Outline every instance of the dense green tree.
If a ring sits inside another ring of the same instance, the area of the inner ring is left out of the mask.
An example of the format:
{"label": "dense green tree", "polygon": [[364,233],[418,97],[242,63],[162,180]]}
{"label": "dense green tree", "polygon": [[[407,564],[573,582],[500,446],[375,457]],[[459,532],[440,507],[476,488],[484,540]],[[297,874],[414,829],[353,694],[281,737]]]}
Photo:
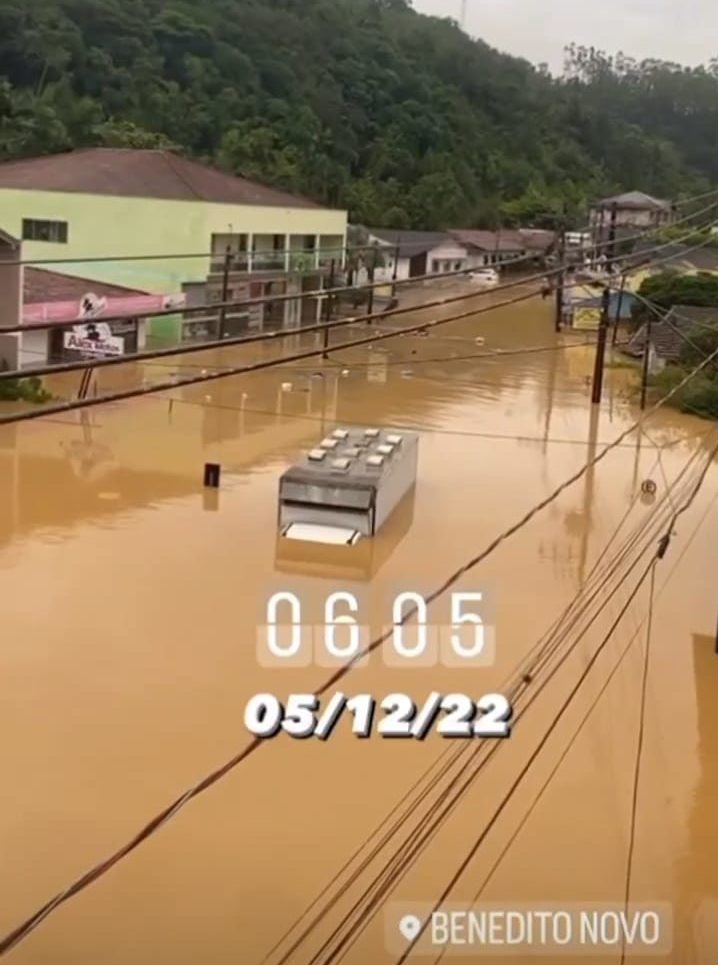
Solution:
{"label": "dense green tree", "polygon": [[334,205],[349,207],[352,219],[380,225],[424,228],[525,223],[550,224],[563,215],[575,220],[596,195],[634,187],[665,196],[689,195],[718,180],[718,64],[690,69],[656,61],[636,62],[620,53],[613,58],[593,49],[573,47],[567,51],[565,76],[559,78],[465,36],[451,20],[419,16],[407,0],[65,0],[1,0],[0,19],[0,157],[9,158],[91,145],[168,146]]}
{"label": "dense green tree", "polygon": [[[718,309],[718,275],[706,272],[700,272],[694,275],[690,275],[676,271],[664,271],[646,278],[641,285],[637,294],[660,308],[667,310],[676,305],[689,305],[709,307],[714,306]],[[647,305],[639,304],[636,311],[637,318],[644,319],[650,311]]]}

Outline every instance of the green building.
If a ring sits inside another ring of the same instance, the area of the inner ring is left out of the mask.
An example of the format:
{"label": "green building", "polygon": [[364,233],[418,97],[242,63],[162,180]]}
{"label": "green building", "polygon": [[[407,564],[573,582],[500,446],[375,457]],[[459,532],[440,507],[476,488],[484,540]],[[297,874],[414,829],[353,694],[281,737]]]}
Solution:
{"label": "green building", "polygon": [[341,261],[346,240],[347,212],[323,207],[307,199],[252,181],[231,175],[164,150],[92,149],[0,163],[0,229],[22,241],[23,260],[55,271],[155,294],[170,295],[189,293],[222,270],[228,249],[232,256],[232,269],[254,293],[260,280],[295,277],[294,289],[302,290],[295,278],[311,271],[320,273],[332,259]]}

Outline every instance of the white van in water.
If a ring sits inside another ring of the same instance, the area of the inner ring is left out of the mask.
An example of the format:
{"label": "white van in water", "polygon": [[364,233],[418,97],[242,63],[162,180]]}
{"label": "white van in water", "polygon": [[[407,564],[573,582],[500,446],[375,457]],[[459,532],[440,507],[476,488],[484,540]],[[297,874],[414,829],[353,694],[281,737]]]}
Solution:
{"label": "white van in water", "polygon": [[469,281],[484,288],[493,288],[499,284],[499,274],[495,269],[488,268],[484,269],[479,269],[469,274],[468,277]]}

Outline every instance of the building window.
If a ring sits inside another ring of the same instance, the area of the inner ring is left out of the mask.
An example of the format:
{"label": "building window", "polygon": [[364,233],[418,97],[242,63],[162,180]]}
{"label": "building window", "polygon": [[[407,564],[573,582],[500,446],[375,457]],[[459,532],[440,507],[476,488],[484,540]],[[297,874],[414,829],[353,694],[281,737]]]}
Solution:
{"label": "building window", "polygon": [[440,269],[440,262],[437,260],[432,260],[432,264],[431,271],[433,273],[439,273]]}
{"label": "building window", "polygon": [[38,220],[32,219],[23,219],[22,228],[22,240],[59,243],[66,244],[68,240],[68,223],[61,221]]}
{"label": "building window", "polygon": [[462,268],[462,261],[458,261],[454,263],[454,269],[459,272]]}

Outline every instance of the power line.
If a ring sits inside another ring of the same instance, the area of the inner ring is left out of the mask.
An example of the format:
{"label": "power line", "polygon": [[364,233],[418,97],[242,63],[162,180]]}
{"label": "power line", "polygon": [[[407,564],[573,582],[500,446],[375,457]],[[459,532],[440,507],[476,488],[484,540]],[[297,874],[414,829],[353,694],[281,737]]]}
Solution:
{"label": "power line", "polygon": [[[250,756],[264,741],[256,738],[234,757],[202,780],[156,817],[127,844],[105,861],[93,868],[45,905],[39,911],[0,942],[0,954],[9,950],[21,941],[58,907],[102,876],[176,815],[188,803],[222,778]],[[468,572],[481,563],[505,541],[521,529],[564,491],[585,475],[589,468],[595,465],[630,434],[638,428],[718,354],[718,348],[713,354],[697,366],[676,386],[641,417],[567,480],[525,514],[520,520],[497,537],[480,553],[457,570],[425,600],[428,606]],[[390,630],[373,641],[356,657],[333,674],[315,694],[319,697],[350,671],[357,660],[381,646],[390,634]],[[81,400],[70,406],[55,407],[54,411],[64,411],[68,408],[81,408],[87,406],[87,400]],[[134,391],[114,393],[113,398],[125,398],[144,393]],[[26,420],[27,415],[0,418],[0,423]],[[189,384],[223,376],[193,377],[183,384]],[[407,622],[417,611],[409,609],[402,617],[401,624]],[[423,328],[443,320],[438,320],[415,327]],[[49,415],[49,409],[43,409],[39,415]],[[266,367],[269,363],[260,363],[257,367]],[[368,340],[364,339],[355,344],[363,344]],[[176,383],[170,383],[169,387],[176,387]],[[301,356],[317,354],[313,352]]]}
{"label": "power line", "polygon": [[[180,381],[176,379],[172,381],[134,389],[118,391],[90,399],[85,398],[0,417],[0,424],[30,420],[52,414],[124,400],[199,382],[204,382],[241,374],[286,363],[325,354],[326,346],[319,350],[312,350],[276,359],[205,374]],[[0,380],[66,371],[81,370],[161,357],[168,357],[227,346],[286,337],[293,333],[284,330],[215,343],[177,347],[138,354],[128,358],[122,357],[41,367],[13,372],[0,372]],[[436,319],[380,335],[375,335],[334,346],[334,351],[376,342],[399,335],[420,331],[515,304],[536,297],[531,292],[524,295],[445,318]],[[402,314],[453,303],[475,296],[459,295],[420,305],[394,309],[389,314]],[[359,321],[370,321],[374,315],[345,319],[295,330],[293,334],[298,334],[355,324]],[[523,280],[505,284],[501,289],[511,288],[527,282]],[[660,250],[664,245],[655,248]]]}
{"label": "power line", "polygon": [[[368,923],[387,891],[394,888],[398,882],[408,871],[438,832],[442,824],[446,821],[461,799],[475,781],[479,773],[498,750],[498,744],[494,744],[484,759],[479,762],[463,785],[458,789],[453,798],[429,828],[412,848],[408,855],[400,856],[405,848],[410,845],[411,837],[419,833],[421,825],[413,831],[411,836],[395,852],[395,858],[399,863],[392,873],[388,871],[389,865],[375,878],[372,887],[376,890],[366,909],[359,912],[359,917],[322,965],[327,965],[331,962],[342,960]],[[324,943],[319,951],[312,959],[310,965],[314,965],[358,909],[361,903],[360,898]],[[566,657],[556,664],[537,692],[533,692],[526,707],[522,709],[516,720],[523,718],[528,709],[565,661]],[[466,765],[462,770],[451,782],[421,822],[426,825],[453,787],[463,775]],[[580,610],[563,633],[553,645],[543,647],[549,656],[557,651],[562,641],[581,615]],[[589,603],[599,596],[603,587],[615,571],[625,555],[625,548],[618,555],[616,563],[611,565],[608,576],[591,596]],[[582,631],[571,647],[569,652],[573,651],[605,606],[607,602],[602,599],[601,605],[588,624]],[[284,965],[299,943],[295,943],[277,965]],[[624,580],[637,565],[644,554],[645,549],[631,566]],[[537,669],[535,664],[526,676],[534,681]],[[610,593],[608,599],[614,595],[621,584],[617,584]],[[695,457],[691,458],[681,474],[686,471]],[[520,694],[513,693],[511,699],[515,701]],[[471,755],[477,758],[481,747]],[[384,882],[379,882],[382,874],[387,875]],[[573,607],[569,607],[565,614],[570,614]],[[307,935],[305,931],[299,942]],[[589,604],[584,604],[584,612]],[[544,653],[543,660],[547,659]]]}
{"label": "power line", "polygon": [[[630,891],[632,878],[638,803],[638,797],[644,739],[647,696],[647,686],[651,648],[655,587],[655,577],[656,561],[651,571],[649,597],[648,620],[640,694],[639,715],[631,806],[631,815],[629,829],[629,842],[627,855],[626,876],[624,899],[624,907],[627,914],[630,897]],[[626,944],[624,934],[622,944],[621,965],[625,964]]]}
{"label": "power line", "polygon": [[[404,279],[395,279],[350,286],[323,288],[308,292],[273,294],[237,301],[221,302],[210,305],[188,306],[152,312],[148,315],[130,315],[103,316],[101,320],[107,323],[127,321],[129,317],[162,318],[176,315],[181,312],[185,315],[198,314],[230,308],[236,310],[240,308],[307,298],[324,298],[342,293],[371,291],[392,286],[410,285],[425,281],[444,279],[473,274],[477,269],[470,267],[442,273],[430,273]],[[8,334],[36,330],[61,329],[83,323],[83,319],[79,318],[71,321],[34,323],[3,327],[3,333]],[[529,253],[505,260],[499,267],[509,268],[521,263],[541,260],[543,256],[539,253]],[[674,226],[690,219],[699,217],[718,206],[718,201],[675,222]],[[638,234],[622,239],[623,243],[644,238],[661,229],[654,227],[645,230]],[[562,266],[557,269],[528,278],[524,282],[549,277],[565,270]],[[495,291],[510,287],[522,281],[502,285],[490,290]],[[591,248],[597,251],[611,243],[601,242]],[[658,247],[669,247],[679,242],[671,241]],[[699,227],[694,227],[685,238],[691,237]],[[488,292],[476,292],[477,296]],[[620,260],[620,257],[609,261]]]}
{"label": "power line", "polygon": [[[394,815],[439,764],[451,748],[447,747],[404,797],[395,806],[390,813],[357,850],[302,914],[287,930],[263,958],[263,964],[273,955],[319,903],[322,898],[351,866],[356,859]],[[322,913],[315,917],[299,938],[285,954],[282,961],[286,961],[326,913],[356,880],[387,843],[406,819],[405,817],[394,824],[372,851],[333,897]],[[599,571],[603,560],[631,511],[635,506],[639,497],[637,493],[598,558],[589,576],[589,583]],[[462,756],[467,745],[464,745],[448,764],[444,765],[423,794],[422,798],[435,787],[451,766]],[[534,673],[537,664],[524,661],[525,672],[519,672],[519,682],[529,672]],[[582,588],[579,594],[564,612],[562,619],[567,617],[586,588]],[[415,799],[412,803],[407,805],[407,814],[413,814],[418,806],[420,799]],[[545,634],[529,654],[529,658],[548,639]],[[510,679],[499,687],[500,693],[510,686]],[[613,564],[610,573],[615,572]],[[560,626],[561,619],[554,626]],[[601,593],[602,583],[597,592]]]}
{"label": "power line", "polygon": [[[572,689],[546,732],[482,832],[478,837],[432,908],[432,915],[441,906],[462,876],[490,831],[544,747],[608,642],[617,628],[639,590],[656,565],[664,556],[668,548],[676,521],[692,504],[703,483],[714,458],[718,452],[718,445],[712,451],[690,497],[674,515],[651,559],[639,578],[615,621],[588,662],[577,683]],[[409,947],[398,959],[396,965],[403,965],[411,950]],[[418,941],[429,923],[431,915],[423,923],[415,941]]]}
{"label": "power line", "polygon": [[[195,314],[204,315],[224,309],[231,309],[239,315],[242,309],[262,305],[309,299],[325,299],[341,294],[362,293],[395,286],[413,285],[429,281],[438,281],[473,274],[477,269],[469,267],[445,272],[431,273],[400,279],[373,281],[357,285],[322,288],[304,292],[287,292],[193,306],[179,306],[150,312],[118,315],[105,315],[92,319],[77,318],[69,321],[32,322],[3,327],[1,332],[8,334],[67,328],[93,321],[106,323],[123,322],[133,318],[147,318],[158,319],[181,314],[185,316]],[[544,273],[525,279],[519,279],[492,289],[480,290],[466,294],[462,297],[475,297],[544,277]],[[507,268],[541,259],[541,255],[529,254],[506,260],[501,267]],[[247,281],[274,280],[253,277]],[[384,313],[369,314],[373,317],[383,317]],[[201,349],[202,345],[196,345],[195,349]]]}
{"label": "power line", "polygon": [[[126,844],[107,859],[90,870],[53,898],[28,919],[0,941],[0,954],[8,951],[25,938],[58,907],[83,890],[110,870],[168,822],[191,801],[219,781],[243,762],[264,743],[258,738],[251,741],[236,755],[184,793],[173,803],[157,815]],[[457,570],[426,599],[427,606],[457,582],[461,577],[486,559],[505,541],[521,529],[537,514],[586,473],[591,466],[595,465],[632,432],[641,425],[707,363],[700,364],[677,386],[611,443],[603,449],[581,469],[555,489],[553,493],[532,508],[520,520],[497,537],[480,553]],[[391,630],[372,641],[357,657],[333,673],[315,693],[320,696],[352,670],[357,660],[380,647],[390,635]],[[399,622],[403,625],[414,616],[415,610],[407,609]]]}
{"label": "power line", "polygon": [[[165,253],[138,255],[111,255],[45,259],[27,259],[12,261],[6,264],[32,267],[50,264],[72,264],[120,262],[199,259],[224,257],[225,252],[221,251],[190,253]],[[362,243],[335,245],[330,244],[298,249],[291,248],[244,251],[232,252],[236,257],[270,257],[280,255],[308,255],[336,253],[347,253],[357,251],[370,252],[374,245],[373,241]],[[718,188],[675,202],[677,208],[713,196],[718,192]],[[425,245],[421,241],[401,243],[402,250],[424,249]],[[397,247],[385,241],[377,242],[380,248],[387,251]],[[665,225],[649,227],[644,234],[659,232],[665,229]],[[699,213],[695,212],[673,222],[671,226],[681,223],[691,217],[695,217]],[[398,229],[381,229],[390,234]],[[587,230],[592,226],[588,225],[578,231]]]}
{"label": "power line", "polygon": [[[461,438],[475,438],[534,443],[546,443],[572,445],[586,447],[586,439],[569,439],[541,436],[530,436],[506,433],[493,433],[484,431],[441,428],[426,425],[404,424],[392,421],[390,426],[384,424],[384,428],[391,428],[400,431],[417,431],[423,434],[453,436]],[[304,421],[321,424],[325,421],[322,417],[300,413],[280,412],[276,409],[262,409],[251,407],[242,407],[212,402],[191,400],[174,397],[170,400],[177,404],[235,412],[241,411],[253,415],[281,416],[292,421]],[[708,434],[709,429],[662,444],[668,448],[694,438],[701,438]],[[343,419],[341,425],[363,427],[367,423]],[[615,448],[634,448],[633,444],[622,443]],[[596,445],[607,445],[608,443],[598,440]],[[378,429],[382,426],[378,423],[373,423]]]}
{"label": "power line", "polygon": [[[467,854],[433,906],[432,915],[442,905],[470,864],[485,839],[544,747],[588,675],[643,584],[653,563],[653,559],[640,576],[626,602],[599,647],[595,652],[566,699],[561,706],[559,713],[553,718],[551,725],[509,789],[498,808]],[[430,915],[422,925],[415,941],[418,941],[425,931],[431,917]],[[411,951],[410,947],[398,959],[396,965],[403,965]]]}
{"label": "power line", "polygon": [[[620,655],[618,660],[554,766],[545,780],[535,798],[489,870],[480,887],[471,899],[474,906],[501,865],[538,805],[591,717],[595,709],[631,650],[640,631],[640,625]],[[663,584],[658,595],[660,596],[680,564],[702,525],[718,499],[718,493],[716,493],[703,515],[696,525],[687,543]],[[445,947],[435,961],[434,965],[442,961],[446,952]]]}

